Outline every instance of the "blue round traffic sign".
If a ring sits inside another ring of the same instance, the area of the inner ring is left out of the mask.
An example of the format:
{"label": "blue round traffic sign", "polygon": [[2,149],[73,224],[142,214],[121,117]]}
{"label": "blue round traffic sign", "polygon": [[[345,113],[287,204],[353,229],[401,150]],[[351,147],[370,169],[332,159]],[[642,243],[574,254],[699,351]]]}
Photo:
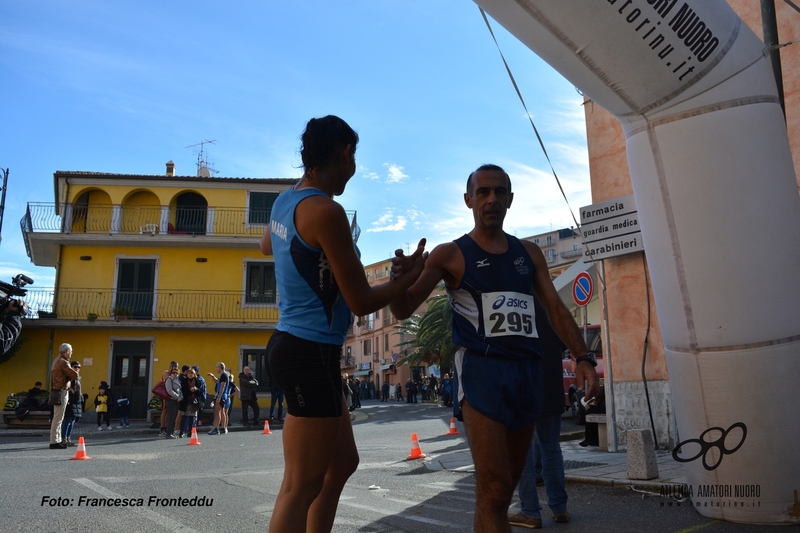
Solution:
{"label": "blue round traffic sign", "polygon": [[572,293],[574,301],[577,305],[582,307],[587,305],[591,299],[593,294],[593,282],[592,277],[585,271],[578,274],[573,282]]}

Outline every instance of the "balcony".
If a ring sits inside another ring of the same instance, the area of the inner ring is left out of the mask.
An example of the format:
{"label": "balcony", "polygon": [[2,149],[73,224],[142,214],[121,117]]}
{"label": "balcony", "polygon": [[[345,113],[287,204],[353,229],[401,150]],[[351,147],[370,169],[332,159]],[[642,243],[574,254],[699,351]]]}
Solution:
{"label": "balcony", "polygon": [[250,324],[262,328],[269,322],[276,323],[279,313],[275,303],[248,303],[243,292],[225,291],[202,291],[158,290],[151,292],[127,292],[104,289],[62,289],[56,292],[52,289],[29,290],[24,298],[31,310],[27,318],[34,324],[40,321],[54,327],[65,325],[71,321],[90,327],[129,327],[150,328],[167,327],[193,326],[197,324],[234,325]]}
{"label": "balcony", "polygon": [[[81,204],[29,203],[20,224],[29,258],[38,266],[56,266],[58,245],[137,246],[203,247],[251,248],[257,245],[269,222],[271,211],[231,207],[203,207]],[[354,241],[360,233],[355,210],[347,212]]]}
{"label": "balcony", "polygon": [[561,256],[563,259],[567,259],[575,257],[579,257],[583,255],[583,251],[582,249],[578,249],[576,250],[572,250],[561,252]]}

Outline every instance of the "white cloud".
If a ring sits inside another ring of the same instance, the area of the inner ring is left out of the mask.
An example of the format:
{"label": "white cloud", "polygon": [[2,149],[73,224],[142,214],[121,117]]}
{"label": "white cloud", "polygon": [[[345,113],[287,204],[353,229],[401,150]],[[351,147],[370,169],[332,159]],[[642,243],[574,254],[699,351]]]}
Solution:
{"label": "white cloud", "polygon": [[377,181],[381,179],[377,172],[364,172],[364,177],[368,179],[368,180]]}
{"label": "white cloud", "polygon": [[395,216],[394,211],[389,209],[375,221],[372,223],[372,227],[365,231],[371,233],[393,231],[401,231],[405,229],[408,221],[406,217],[402,215]]}
{"label": "white cloud", "polygon": [[403,167],[395,164],[384,163],[383,166],[388,168],[388,175],[386,181],[388,183],[401,183],[410,176],[403,173]]}

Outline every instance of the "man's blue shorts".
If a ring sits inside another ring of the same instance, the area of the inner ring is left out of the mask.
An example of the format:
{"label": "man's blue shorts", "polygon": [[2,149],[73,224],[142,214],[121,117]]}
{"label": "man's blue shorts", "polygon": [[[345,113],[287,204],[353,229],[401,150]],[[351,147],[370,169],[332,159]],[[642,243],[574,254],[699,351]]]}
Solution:
{"label": "man's blue shorts", "polygon": [[460,402],[466,398],[472,408],[484,415],[507,426],[511,430],[519,430],[533,423],[541,414],[543,398],[543,375],[541,358],[512,359],[485,356],[462,348],[455,355],[455,371],[456,399],[454,409],[456,415],[460,415]]}

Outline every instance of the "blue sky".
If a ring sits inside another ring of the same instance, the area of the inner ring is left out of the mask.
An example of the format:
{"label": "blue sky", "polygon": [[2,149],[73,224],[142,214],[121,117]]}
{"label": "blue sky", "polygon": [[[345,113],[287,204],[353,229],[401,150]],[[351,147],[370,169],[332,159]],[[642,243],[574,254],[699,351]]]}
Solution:
{"label": "blue sky", "polygon": [[[394,249],[416,243],[424,235],[431,246],[454,239],[472,228],[471,214],[461,201],[467,175],[478,166],[490,162],[504,166],[513,179],[515,198],[505,230],[520,237],[572,225],[571,218],[477,6],[469,0],[382,0],[262,2],[240,1],[227,4],[202,0],[193,2],[72,1],[1,2],[0,13],[0,167],[10,169],[0,252],[0,280],[24,271],[36,279],[36,287],[52,287],[55,270],[32,266],[26,255],[19,225],[28,202],[53,202],[53,172],[63,170],[162,175],[167,160],[174,160],[179,175],[195,175],[197,148],[185,148],[208,138],[217,142],[208,148],[209,161],[220,177],[299,178],[299,136],[308,118],[330,114],[340,115],[359,133],[358,170],[339,200],[347,210],[356,210],[362,233],[359,243],[365,265],[391,256]],[[574,210],[591,202],[582,99],[575,88],[492,20],[494,30],[518,82]]]}

